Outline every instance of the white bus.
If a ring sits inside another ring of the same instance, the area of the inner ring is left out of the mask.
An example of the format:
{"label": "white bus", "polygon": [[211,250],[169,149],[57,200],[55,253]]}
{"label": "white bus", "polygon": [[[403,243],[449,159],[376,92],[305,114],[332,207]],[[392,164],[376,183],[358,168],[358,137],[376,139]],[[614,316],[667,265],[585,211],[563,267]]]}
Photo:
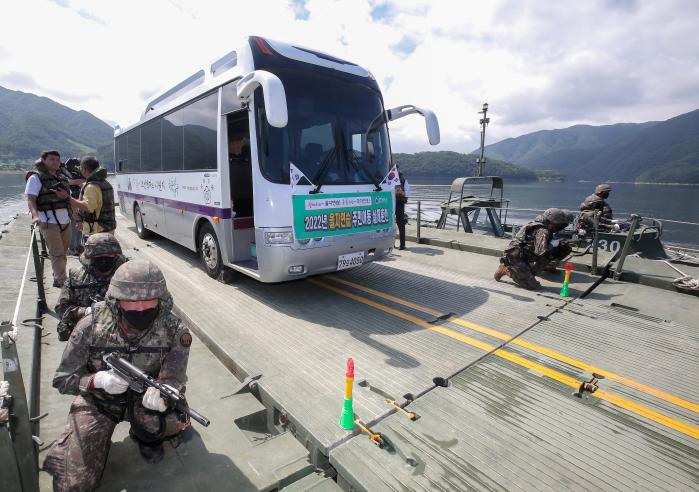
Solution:
{"label": "white bus", "polygon": [[[198,252],[209,275],[218,278],[226,266],[266,283],[284,281],[356,266],[389,254],[394,244],[394,196],[392,187],[382,183],[392,164],[387,122],[412,113],[424,116],[430,144],[439,143],[439,127],[433,112],[408,105],[385,111],[381,92],[371,73],[360,66],[317,51],[252,36],[238,52],[232,52],[151,100],[136,124],[115,130],[115,155],[118,197],[122,214],[135,221],[137,232],[143,238],[154,232]],[[290,179],[290,170],[303,179]]]}

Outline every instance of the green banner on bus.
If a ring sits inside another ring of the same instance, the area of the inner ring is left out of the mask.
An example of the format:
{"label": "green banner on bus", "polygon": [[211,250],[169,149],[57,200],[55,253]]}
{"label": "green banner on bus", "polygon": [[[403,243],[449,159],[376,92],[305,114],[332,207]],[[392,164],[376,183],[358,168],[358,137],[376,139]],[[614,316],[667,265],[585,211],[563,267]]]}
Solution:
{"label": "green banner on bus", "polygon": [[294,235],[296,239],[308,239],[329,236],[336,236],[381,229],[393,226],[393,200],[391,191],[371,192],[313,195],[293,195],[292,200],[294,223]]}

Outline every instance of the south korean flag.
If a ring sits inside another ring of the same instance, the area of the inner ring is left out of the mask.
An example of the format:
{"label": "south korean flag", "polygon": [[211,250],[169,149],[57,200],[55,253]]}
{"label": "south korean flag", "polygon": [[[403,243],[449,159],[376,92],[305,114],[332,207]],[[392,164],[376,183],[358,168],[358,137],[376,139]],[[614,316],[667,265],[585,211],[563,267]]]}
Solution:
{"label": "south korean flag", "polygon": [[312,186],[313,184],[305,175],[302,171],[297,168],[291,161],[290,164],[290,185],[293,193],[296,189],[296,184],[303,179],[306,179]]}
{"label": "south korean flag", "polygon": [[400,184],[400,179],[398,170],[396,166],[394,165],[389,172],[385,177],[381,183],[383,185],[394,187]]}

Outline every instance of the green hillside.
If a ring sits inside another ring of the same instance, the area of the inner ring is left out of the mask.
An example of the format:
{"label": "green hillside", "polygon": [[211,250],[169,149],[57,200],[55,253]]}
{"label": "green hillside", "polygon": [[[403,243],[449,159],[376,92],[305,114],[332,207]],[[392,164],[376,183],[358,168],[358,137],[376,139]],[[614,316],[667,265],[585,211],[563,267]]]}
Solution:
{"label": "green hillside", "polygon": [[59,151],[63,158],[93,154],[99,154],[105,165],[113,168],[113,156],[106,150],[106,146],[112,147],[113,130],[109,125],[86,111],[76,111],[44,97],[0,87],[0,164],[17,164],[27,167],[37,158],[42,150],[55,149]]}
{"label": "green hillside", "polygon": [[486,146],[486,156],[501,158],[527,168],[553,170],[564,174],[570,179],[599,179],[617,181],[699,183],[699,109],[662,122],[650,122],[638,124],[621,124],[600,126],[578,125],[565,129],[539,131]]}
{"label": "green hillside", "polygon": [[604,148],[593,158],[577,169],[571,170],[569,174],[574,177],[602,175],[605,179],[619,181],[677,182],[686,183],[699,183],[699,110],[675,117],[646,129],[636,135]]}
{"label": "green hillside", "polygon": [[[399,163],[401,171],[411,177],[433,177],[437,176],[447,179],[453,179],[459,177],[474,176],[476,167],[476,155],[466,154],[449,151],[439,151],[437,152],[422,152],[411,154],[393,153],[394,160]],[[484,175],[501,176],[508,179],[525,181],[538,179],[533,171],[496,159],[487,159]]]}
{"label": "green hillside", "polygon": [[609,145],[634,135],[647,128],[654,126],[657,122],[650,122],[641,124],[625,123],[601,126],[577,125],[563,129],[537,131],[529,134],[514,138],[510,138],[486,147],[486,155],[533,168],[550,168],[562,158],[570,156],[579,160],[581,155],[589,158],[590,153]]}

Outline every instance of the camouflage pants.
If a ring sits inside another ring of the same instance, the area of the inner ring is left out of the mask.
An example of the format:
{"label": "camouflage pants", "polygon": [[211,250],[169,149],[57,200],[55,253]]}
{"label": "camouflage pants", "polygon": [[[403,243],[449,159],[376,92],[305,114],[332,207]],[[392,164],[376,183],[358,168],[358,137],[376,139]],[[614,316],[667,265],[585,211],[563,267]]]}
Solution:
{"label": "camouflage pants", "polygon": [[513,281],[518,285],[529,290],[537,290],[542,286],[534,277],[544,271],[549,271],[555,269],[558,264],[571,252],[570,247],[566,245],[562,245],[554,248],[545,256],[540,257],[533,263],[523,260],[517,252],[510,254],[505,254],[501,262],[508,265],[512,274]]}
{"label": "camouflage pants", "polygon": [[536,280],[533,269],[528,262],[518,259],[514,260],[508,260],[508,265],[512,274],[513,281],[518,285],[529,290],[538,290],[542,285]]}
{"label": "camouflage pants", "polygon": [[[43,470],[52,475],[54,491],[92,491],[98,486],[105,466],[111,443],[111,438],[118,420],[123,420],[123,411],[121,417],[101,411],[91,402],[81,396],[77,396],[71,405],[65,430],[52,446],[43,464]],[[145,431],[153,433],[154,439],[160,428],[160,420],[156,414],[146,414],[146,410],[138,403],[134,409],[134,417]],[[175,416],[171,413],[166,416],[165,437],[171,437],[179,432]]]}

